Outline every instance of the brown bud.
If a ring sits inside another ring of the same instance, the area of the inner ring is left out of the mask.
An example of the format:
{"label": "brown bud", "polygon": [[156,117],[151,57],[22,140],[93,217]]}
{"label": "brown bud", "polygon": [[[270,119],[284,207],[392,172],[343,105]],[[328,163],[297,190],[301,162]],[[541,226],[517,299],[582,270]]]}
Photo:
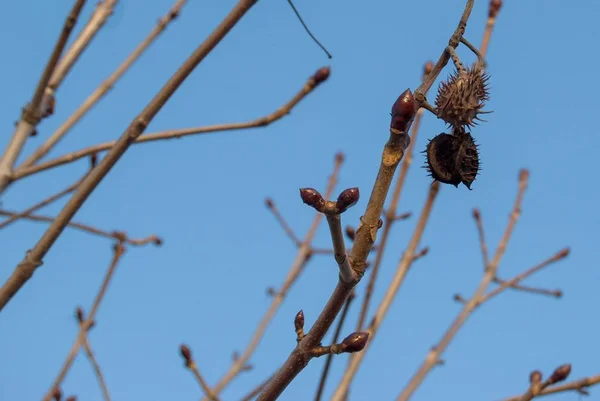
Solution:
{"label": "brown bud", "polygon": [[46,118],[54,114],[55,108],[55,103],[56,101],[54,95],[47,95],[46,99],[44,100],[46,101],[42,116],[42,118]]}
{"label": "brown bud", "polygon": [[557,383],[563,381],[567,379],[571,371],[571,364],[564,364],[555,369],[550,378],[548,379],[548,383],[551,384]]}
{"label": "brown bud", "polygon": [[330,75],[331,69],[328,65],[327,67],[323,67],[318,70],[317,71],[312,77],[312,78],[315,82],[315,86],[318,85],[326,80],[327,80]]}
{"label": "brown bud", "polygon": [[113,231],[111,235],[112,235],[113,239],[114,237],[117,241],[121,242],[125,242],[127,238],[125,233],[121,231]]}
{"label": "brown bud", "polygon": [[77,397],[72,395],[72,396],[67,397],[65,401],[76,401],[77,399]]}
{"label": "brown bud", "polygon": [[342,213],[351,207],[355,205],[358,201],[360,196],[359,189],[355,187],[356,188],[350,188],[345,190],[340,193],[336,202],[336,207],[339,213]]}
{"label": "brown bud", "polygon": [[464,303],[465,301],[465,299],[461,296],[463,295],[461,295],[457,293],[458,294],[454,294],[453,299],[455,301],[460,303]]}
{"label": "brown bud", "polygon": [[561,298],[563,296],[563,292],[559,289],[553,291],[553,295],[558,298]]}
{"label": "brown bud", "polygon": [[433,61],[428,61],[424,66],[423,74],[423,78],[424,78],[433,71],[434,65]]}
{"label": "brown bud", "polygon": [[529,171],[526,169],[521,169],[519,172],[519,181],[527,181],[529,178]]}
{"label": "brown bud", "polygon": [[335,159],[336,163],[343,163],[345,156],[343,152],[337,152],[335,156]]}
{"label": "brown bud", "polygon": [[321,210],[325,203],[325,201],[321,194],[316,190],[312,188],[300,188],[300,194],[303,202],[308,205],[314,208],[318,211],[322,211]]}
{"label": "brown bud", "polygon": [[416,111],[414,98],[410,89],[406,89],[397,99],[392,107],[390,128],[403,132],[404,132],[415,116]]}
{"label": "brown bud", "polygon": [[265,199],[265,204],[267,208],[272,209],[274,207],[274,203],[272,199],[268,197],[266,198]]}
{"label": "brown bud", "polygon": [[369,336],[369,332],[354,332],[345,338],[342,342],[342,346],[343,350],[342,352],[351,353],[358,352],[364,349],[367,343]]}
{"label": "brown bud", "polygon": [[568,256],[570,252],[570,248],[564,248],[563,250],[559,251],[559,252],[556,256],[557,259],[561,259],[566,257]]}
{"label": "brown bud", "polygon": [[395,220],[405,220],[411,217],[412,216],[412,212],[405,212],[405,213],[398,215],[395,218]]}
{"label": "brown bud", "polygon": [[481,218],[481,214],[479,210],[480,209],[474,208],[472,212],[473,217],[477,220],[479,220]]}
{"label": "brown bud", "polygon": [[295,328],[296,332],[302,331],[304,327],[305,320],[303,310],[300,310],[296,315],[294,321]]}
{"label": "brown bud", "polygon": [[30,134],[30,137],[34,137],[38,135],[38,131],[35,129],[33,129]]}
{"label": "brown bud", "polygon": [[277,292],[276,291],[273,287],[268,287],[266,291],[267,295],[271,296],[275,296]]}
{"label": "brown bud", "polygon": [[542,374],[540,371],[536,370],[530,373],[530,378],[529,376],[530,383],[540,383],[542,380]]}
{"label": "brown bud", "polygon": [[157,236],[154,236],[153,241],[156,246],[161,246],[164,242],[165,241],[161,238]]}
{"label": "brown bud", "polygon": [[97,153],[92,153],[90,156],[90,168],[94,169],[97,165],[98,160],[98,156]]}
{"label": "brown bud", "polygon": [[346,236],[352,241],[354,241],[356,233],[356,231],[353,227],[349,226],[346,226],[345,231]]}
{"label": "brown bud", "polygon": [[76,317],[78,322],[82,324],[85,319],[84,312],[82,308],[78,306],[76,309]]}
{"label": "brown bud", "polygon": [[489,18],[494,19],[496,18],[503,4],[502,0],[491,0],[489,6],[489,15],[488,13]]}
{"label": "brown bud", "polygon": [[56,387],[53,392],[52,396],[54,399],[54,401],[60,401],[62,397],[62,392],[60,388]]}
{"label": "brown bud", "polygon": [[191,351],[187,345],[183,344],[180,347],[180,352],[182,356],[184,359],[186,366],[189,366],[192,362],[192,358]]}

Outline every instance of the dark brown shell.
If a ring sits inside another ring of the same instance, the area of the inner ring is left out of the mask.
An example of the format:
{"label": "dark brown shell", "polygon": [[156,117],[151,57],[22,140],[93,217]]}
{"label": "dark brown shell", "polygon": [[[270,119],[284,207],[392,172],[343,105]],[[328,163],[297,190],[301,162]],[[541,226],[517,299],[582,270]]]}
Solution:
{"label": "dark brown shell", "polygon": [[456,130],[456,135],[442,133],[430,140],[427,146],[426,152],[427,165],[425,166],[433,179],[446,184],[451,184],[457,187],[462,182],[467,188],[471,189],[471,185],[475,179],[479,171],[479,159],[477,146],[474,141],[472,136],[464,131]]}

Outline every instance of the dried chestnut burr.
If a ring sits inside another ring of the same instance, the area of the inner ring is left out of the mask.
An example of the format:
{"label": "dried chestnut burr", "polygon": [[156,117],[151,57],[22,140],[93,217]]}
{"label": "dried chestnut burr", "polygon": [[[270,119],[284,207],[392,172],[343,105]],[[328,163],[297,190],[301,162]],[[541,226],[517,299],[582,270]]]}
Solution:
{"label": "dried chestnut burr", "polygon": [[462,182],[467,188],[471,189],[471,185],[476,178],[479,170],[479,159],[477,147],[472,136],[467,132],[460,130],[455,130],[454,135],[442,133],[430,140],[425,151],[427,163],[425,167],[428,171],[433,179],[447,184],[451,184],[457,187]]}

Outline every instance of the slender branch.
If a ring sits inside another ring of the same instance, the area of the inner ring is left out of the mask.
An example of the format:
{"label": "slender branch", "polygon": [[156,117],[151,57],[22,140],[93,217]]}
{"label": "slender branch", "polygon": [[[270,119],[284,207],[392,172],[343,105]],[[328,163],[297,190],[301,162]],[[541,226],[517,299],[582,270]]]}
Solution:
{"label": "slender branch", "polygon": [[22,150],[27,139],[34,131],[41,118],[40,106],[43,99],[44,92],[46,87],[62,53],[74,26],[85,3],[85,0],[76,0],[76,1],[65,21],[60,35],[56,43],[53,51],[39,81],[32,99],[30,103],[24,107],[21,116],[14,133],[3,155],[0,159],[0,194],[5,190],[12,180],[13,168]]}
{"label": "slender branch", "polygon": [[77,123],[88,112],[113,88],[115,84],[138,59],[143,53],[178,15],[186,0],[178,0],[164,17],[161,18],[149,34],[123,62],[99,87],[94,90],[77,110],[31,155],[16,169],[23,167],[29,167],[33,165],[51,151],[56,145]]}
{"label": "slender branch", "polygon": [[[256,328],[248,345],[240,357],[236,359],[230,368],[214,387],[211,391],[218,395],[241,371],[255,351],[263,337],[268,326],[293,285],[299,277],[311,256],[312,252],[311,244],[321,221],[323,215],[317,212],[312,223],[304,239],[299,246],[297,254],[283,283],[278,291],[277,290],[270,305]],[[337,183],[340,171],[344,158],[342,153],[336,153],[333,171],[328,180],[325,196],[330,197]],[[208,400],[203,397],[203,401]]]}
{"label": "slender branch", "polygon": [[[574,391],[582,393],[588,388],[600,383],[600,374],[588,377],[567,383],[561,385],[549,387],[542,390],[536,397],[540,397],[553,394],[570,391]],[[504,399],[503,401],[520,401],[523,395],[519,395]]]}
{"label": "slender branch", "polygon": [[[99,229],[92,226],[76,222],[68,222],[67,227],[74,228],[95,235],[119,241],[134,246],[143,246],[148,244],[161,245],[163,241],[160,237],[153,235],[137,239],[127,237],[125,233],[120,231],[114,231],[110,232]],[[27,214],[4,210],[0,209],[0,215],[5,216],[9,216],[9,219],[25,219],[33,221],[53,223],[56,219],[54,217],[30,214]]]}
{"label": "slender branch", "polygon": [[502,6],[502,0],[490,0],[488,16],[483,38],[480,48],[480,54],[484,57],[486,56],[492,31],[495,25],[497,16]]}
{"label": "slender branch", "polygon": [[[179,129],[141,135],[134,140],[133,145],[137,144],[169,139],[177,139],[187,136],[217,132],[237,130],[252,128],[264,127],[276,121],[289,114],[294,107],[328,77],[329,72],[329,68],[325,67],[316,72],[304,85],[302,89],[288,102],[273,112],[257,119],[246,122],[219,124],[207,126]],[[118,141],[111,141],[95,145],[28,167],[21,167],[14,172],[14,180],[20,179],[33,174],[52,168],[73,162],[89,155],[112,149]]]}
{"label": "slender branch", "polygon": [[293,11],[303,27],[307,33],[313,40],[325,53],[328,57],[331,60],[332,56],[329,52],[313,34],[305,23],[294,4],[291,0],[287,0]]}
{"label": "slender branch", "polygon": [[417,249],[423,234],[440,187],[440,182],[434,182],[431,186],[425,203],[418,222],[411,239],[399,262],[396,272],[367,330],[370,335],[371,340],[364,351],[353,355],[343,376],[334,394],[331,399],[333,401],[342,401],[348,391],[349,387],[375,336],[402,284],[414,261],[417,253]]}
{"label": "slender branch", "polygon": [[281,214],[275,204],[273,200],[268,197],[265,202],[268,209],[272,212],[276,219],[279,223],[288,237],[292,240],[296,246],[299,246],[301,242],[287,222]]}
{"label": "slender branch", "polygon": [[83,344],[89,330],[94,323],[95,316],[112,278],[119,262],[125,251],[125,249],[122,243],[116,243],[113,250],[113,257],[102,284],[96,296],[88,317],[81,323],[78,335],[56,379],[44,397],[42,401],[51,401],[55,389],[60,387],[78,353],[80,348]]}
{"label": "slender branch", "polygon": [[[91,364],[94,371],[103,395],[105,401],[110,401],[111,399],[106,382],[103,375],[100,367],[96,359],[89,343],[89,339],[86,331],[84,331],[85,334],[83,342],[83,348]],[[83,321],[80,321],[80,327],[83,323]]]}
{"label": "slender branch", "polygon": [[[383,228],[381,237],[365,292],[365,296],[362,303],[356,330],[361,331],[364,326],[370,304],[371,299],[374,292],[375,285],[393,223],[401,219],[396,219],[396,213],[405,181],[413,159],[413,146],[416,142],[417,137],[424,109],[419,109],[417,113],[412,127],[411,144],[408,146],[392,196],[389,207],[384,215],[385,222]],[[423,72],[423,78],[430,72],[433,66],[432,61],[425,64]],[[348,359],[349,363],[355,356]]]}
{"label": "slender branch", "polygon": [[484,232],[482,219],[480,211],[477,209],[473,209],[473,216],[476,223],[480,245],[483,261],[483,265],[485,270],[487,270],[489,265],[489,259],[488,252]]}
{"label": "slender branch", "polygon": [[356,278],[354,272],[351,267],[347,256],[341,224],[341,218],[340,214],[327,214],[326,218],[329,226],[333,244],[334,253],[334,257],[338,265],[341,279],[346,282],[353,282]]}
{"label": "slender branch", "polygon": [[114,10],[117,0],[103,0],[98,2],[95,9],[90,18],[70,47],[65,51],[54,71],[46,89],[46,94],[52,96],[64,79],[77,60],[90,43],[100,29],[112,14]]}
{"label": "slender branch", "polygon": [[462,310],[455,319],[443,335],[439,343],[432,348],[421,365],[399,395],[396,401],[407,401],[421,384],[432,368],[438,364],[442,354],[471,314],[480,304],[488,287],[494,278],[501,259],[506,249],[507,244],[511,237],[513,230],[520,215],[522,201],[527,184],[529,175],[527,170],[521,170],[519,177],[519,187],[517,197],[505,231],[496,251],[493,259],[488,266],[478,287],[471,299],[465,303]]}
{"label": "slender branch", "polygon": [[262,382],[241,399],[240,401],[250,401],[259,394],[266,385],[272,378],[270,375],[267,379]]}
{"label": "slender branch", "polygon": [[[508,286],[516,290],[524,292],[528,292],[534,294],[544,295],[557,298],[561,298],[563,294],[561,290],[557,289],[553,290],[542,288],[532,287],[519,284],[513,284]],[[496,277],[493,281],[497,284],[502,285],[507,282],[507,280],[501,279]]]}
{"label": "slender branch", "polygon": [[[338,322],[332,341],[334,344],[338,342],[347,315],[353,300],[355,299],[355,292],[353,291],[347,299],[343,309],[338,320]],[[329,354],[326,359],[321,376],[315,397],[315,401],[320,401],[322,397],[326,382],[327,378],[333,359],[333,354]]]}
{"label": "slender branch", "polygon": [[135,139],[139,137],[160,110],[194,69],[227,34],[256,2],[258,0],[239,0],[231,11],[209,36],[192,54],[173,75],[164,86],[132,122],[114,146],[96,167],[87,176],[44,234],[32,249],[19,264],[0,290],[0,311],[9,301],[32,276],[35,271],[41,264],[43,258],[60,235],[71,219],[102,180],[123,155]]}

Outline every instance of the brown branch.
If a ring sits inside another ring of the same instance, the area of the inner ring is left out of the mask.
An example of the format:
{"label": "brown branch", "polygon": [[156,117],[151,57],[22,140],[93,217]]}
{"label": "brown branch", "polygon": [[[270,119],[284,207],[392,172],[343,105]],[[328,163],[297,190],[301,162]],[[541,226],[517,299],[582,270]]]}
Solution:
{"label": "brown branch", "polygon": [[555,369],[552,375],[542,382],[542,373],[539,371],[533,371],[530,375],[530,385],[527,391],[519,397],[519,401],[530,401],[535,398],[545,389],[550,387],[559,382],[566,380],[571,371],[571,364],[564,364]]}
{"label": "brown branch", "polygon": [[473,213],[473,217],[476,223],[480,245],[483,261],[483,265],[485,270],[487,270],[489,265],[489,259],[488,252],[484,232],[482,218],[479,209],[474,208]]}
{"label": "brown branch", "polygon": [[219,401],[219,398],[211,391],[210,387],[206,381],[200,373],[196,363],[192,357],[191,351],[187,345],[183,344],[180,347],[180,352],[184,359],[185,365],[194,375],[201,387],[204,392],[211,401]]}
{"label": "brown branch", "polygon": [[108,153],[83,181],[70,199],[44,234],[31,250],[17,266],[9,278],[0,289],[0,310],[2,310],[9,301],[32,276],[35,271],[41,264],[43,258],[63,231],[71,219],[102,180],[123,155],[129,147],[142,133],[148,125],[184,81],[200,63],[237,23],[258,0],[239,0],[232,10],[207,38],[192,54],[173,75],[139,115],[134,118],[130,125]]}
{"label": "brown branch", "polygon": [[[407,218],[410,214],[404,214],[401,216],[395,216],[404,184],[413,159],[413,146],[416,142],[417,137],[424,109],[419,109],[417,113],[412,127],[411,144],[408,146],[392,196],[389,207],[384,214],[384,224],[381,237],[365,292],[365,296],[362,303],[356,330],[360,331],[364,326],[379,271],[393,223],[403,218]],[[423,78],[430,72],[433,65],[432,61],[425,64],[423,72]]]}
{"label": "brown branch", "polygon": [[[312,76],[308,80],[303,87],[292,99],[275,111],[267,115],[251,121],[236,123],[230,123],[163,131],[163,132],[144,134],[134,139],[132,144],[137,144],[155,141],[180,138],[187,136],[217,132],[237,130],[252,128],[264,127],[280,119],[290,113],[294,107],[328,77],[330,71],[328,67],[324,67],[319,70]],[[89,155],[112,149],[118,141],[110,141],[95,145],[34,165],[27,167],[22,167],[16,170],[13,175],[14,181],[39,172],[73,162]]]}
{"label": "brown branch", "polygon": [[277,208],[274,202],[271,198],[267,198],[265,202],[268,209],[272,212],[276,219],[283,229],[286,234],[292,241],[297,246],[299,246],[301,242]]}
{"label": "brown branch", "polygon": [[56,145],[77,123],[88,112],[113,88],[115,84],[153,42],[179,14],[186,0],[178,0],[165,16],[160,19],[157,24],[150,33],[109,77],[91,94],[88,97],[76,111],[31,155],[17,168],[17,172],[20,168],[32,166],[52,150]]}
{"label": "brown branch", "polygon": [[[340,315],[338,322],[332,341],[332,343],[338,343],[344,323],[352,302],[355,298],[355,291],[353,291],[348,298]],[[322,397],[326,382],[327,378],[333,359],[333,354],[329,354],[326,359],[318,386],[317,391],[315,397],[315,401],[320,401]]]}
{"label": "brown branch", "polygon": [[[271,304],[255,330],[249,343],[240,357],[236,359],[230,368],[214,387],[211,391],[218,395],[241,371],[255,351],[263,337],[268,326],[293,285],[299,277],[311,256],[312,252],[311,244],[321,221],[323,214],[317,213],[304,239],[299,246],[297,254],[284,281],[279,290],[275,292]],[[325,196],[330,197],[337,183],[341,166],[344,159],[343,153],[338,153],[335,157],[334,167],[333,171],[328,180]],[[208,399],[203,398],[204,401]]]}
{"label": "brown branch", "polygon": [[521,206],[529,175],[527,170],[521,170],[519,177],[519,187],[517,197],[505,231],[496,251],[493,259],[488,266],[478,287],[471,299],[464,304],[463,308],[451,325],[447,329],[439,343],[432,348],[422,363],[409,382],[398,396],[397,401],[407,401],[421,384],[433,367],[437,365],[440,360],[443,353],[472,312],[480,305],[486,291],[496,274],[500,262],[503,256],[521,211]]}
{"label": "brown branch", "polygon": [[[413,98],[412,93],[408,90],[402,93],[392,108],[392,119],[389,138],[383,149],[380,167],[365,211],[360,222],[349,258],[351,265],[357,276],[357,280],[351,284],[339,280],[330,298],[311,329],[295,348],[259,396],[258,401],[276,400],[298,373],[306,367],[311,358],[310,351],[319,344],[342,308],[355,285],[360,281],[365,271],[367,258],[375,242],[383,208],[394,174],[410,142],[408,133],[416,112],[426,100],[424,95],[450,58],[446,48],[432,71],[415,91],[420,95]],[[468,0],[457,29],[450,38],[449,45],[456,47],[460,41],[473,5],[473,0]]]}
{"label": "brown branch", "polygon": [[262,382],[241,399],[240,401],[250,401],[259,394],[266,385],[272,378],[270,375],[267,379]]}
{"label": "brown branch", "polygon": [[116,243],[113,250],[114,254],[111,262],[102,284],[97,294],[91,309],[89,315],[80,325],[79,333],[56,379],[44,397],[42,401],[51,401],[55,389],[60,387],[78,353],[80,348],[83,344],[89,330],[94,323],[95,316],[112,278],[119,262],[125,251],[125,249],[122,243]]}
{"label": "brown branch", "polygon": [[341,380],[334,394],[331,399],[333,401],[339,401],[343,400],[347,393],[350,385],[357,371],[376,335],[386,315],[417,255],[417,249],[428,221],[436,198],[440,187],[440,182],[434,182],[429,189],[427,198],[416,226],[411,239],[399,262],[394,276],[367,330],[367,332],[371,335],[371,339],[365,350],[352,356]]}
{"label": "brown branch", "polygon": [[[516,290],[529,293],[543,295],[557,298],[561,298],[563,294],[561,290],[557,289],[553,290],[542,288],[532,287],[519,284],[513,284],[508,286]],[[494,283],[501,285],[505,284],[508,281],[503,279],[498,278],[494,278]]]}
{"label": "brown branch", "polygon": [[[82,345],[87,357],[91,364],[102,392],[105,401],[109,401],[111,400],[107,385],[103,375],[100,367],[96,359],[92,350],[89,342],[89,338],[87,334],[87,330],[84,329],[84,336]],[[83,325],[84,321],[83,316],[83,310],[78,307],[77,313],[80,329],[83,329]]]}
{"label": "brown branch", "polygon": [[0,194],[5,190],[13,179],[13,168],[24,146],[27,139],[34,131],[42,116],[40,110],[40,106],[43,99],[44,92],[47,85],[62,53],[74,26],[85,3],[85,0],[76,0],[75,3],[65,21],[60,35],[56,43],[52,53],[41,76],[31,101],[23,109],[19,122],[17,123],[15,131],[3,155],[0,159]]}
{"label": "brown branch", "polygon": [[[579,392],[583,394],[586,388],[596,385],[600,383],[600,374],[573,381],[562,385],[549,387],[542,390],[536,397],[540,397],[544,396],[558,393],[562,392],[573,391]],[[523,395],[519,395],[504,399],[503,401],[520,401]]]}
{"label": "brown branch", "polygon": [[484,57],[486,56],[492,31],[495,25],[496,19],[499,12],[502,6],[502,0],[490,0],[488,16],[483,38],[480,48],[480,54]]}
{"label": "brown branch", "polygon": [[[127,237],[125,233],[121,231],[105,231],[92,226],[76,222],[69,222],[66,226],[76,229],[95,235],[119,241],[132,246],[143,246],[149,244],[153,244],[158,246],[162,244],[162,239],[155,235],[151,235],[144,238],[136,239]],[[10,219],[25,219],[33,221],[53,223],[56,219],[54,217],[30,214],[24,215],[25,212],[19,213],[0,209],[0,215],[5,216],[9,216]]]}

